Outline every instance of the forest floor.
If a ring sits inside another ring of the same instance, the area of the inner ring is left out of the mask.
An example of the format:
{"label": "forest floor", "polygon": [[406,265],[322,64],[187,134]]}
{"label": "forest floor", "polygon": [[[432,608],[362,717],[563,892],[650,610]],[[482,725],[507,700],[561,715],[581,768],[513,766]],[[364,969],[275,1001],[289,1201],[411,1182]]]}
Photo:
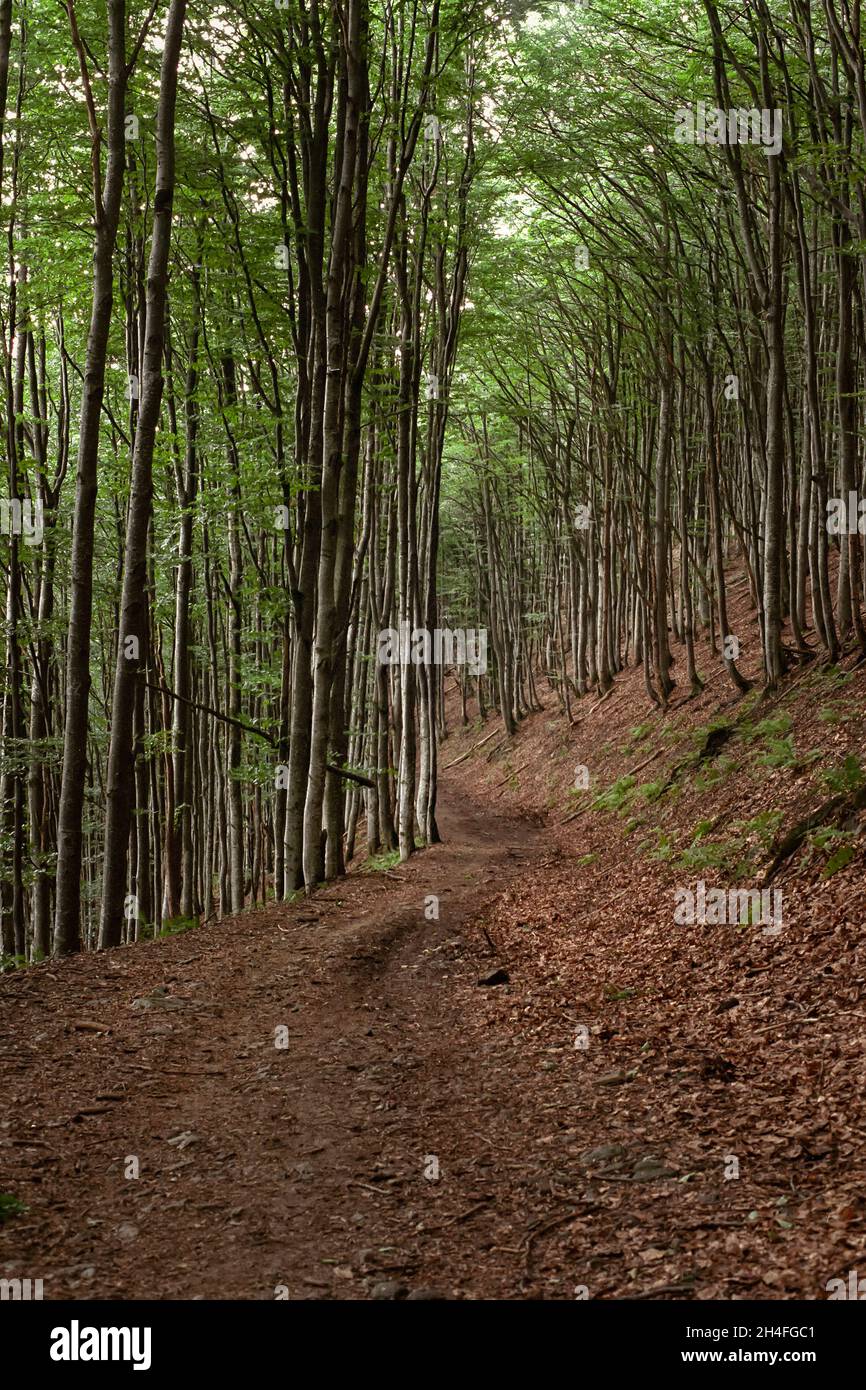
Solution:
{"label": "forest floor", "polygon": [[[476,721],[443,744],[442,843],[392,870],[354,873],[295,904],[263,908],[164,940],[23,970],[0,980],[0,1189],[26,1207],[0,1226],[0,1277],[43,1278],[46,1298],[825,1298],[828,1279],[866,1270],[866,899],[861,812],[844,820],[841,837],[805,844],[773,881],[784,894],[784,929],[673,924],[674,891],[697,881],[759,883],[775,837],[827,797],[831,783],[864,754],[865,673],[809,666],[795,672],[775,704],[746,707],[715,682],[700,697],[648,715],[639,671],[625,672],[605,702],[583,701],[569,726],[550,693],[511,740]],[[588,766],[596,810],[572,787],[576,763]],[[701,759],[708,721],[729,720],[727,734]]]}

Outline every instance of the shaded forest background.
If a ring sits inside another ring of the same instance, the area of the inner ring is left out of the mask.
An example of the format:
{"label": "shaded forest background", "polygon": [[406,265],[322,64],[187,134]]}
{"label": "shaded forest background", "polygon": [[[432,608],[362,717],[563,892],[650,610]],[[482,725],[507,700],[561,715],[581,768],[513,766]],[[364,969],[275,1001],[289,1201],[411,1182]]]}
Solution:
{"label": "shaded forest background", "polygon": [[[723,678],[735,698],[771,698],[792,666],[866,654],[860,529],[866,264],[866,82],[858,0],[516,5],[376,3],[85,4],[0,0],[0,189],[7,273],[2,291],[2,444],[7,485],[0,550],[4,586],[0,918],[3,958],[9,965],[168,931],[337,877],[357,854],[400,856],[437,839],[436,788],[446,689],[457,681],[459,718],[495,715],[508,735],[550,692],[571,721],[630,664],[641,670],[648,710]],[[377,661],[380,632],[398,627],[487,629],[488,671]],[[782,144],[684,142],[682,111],[780,112]],[[760,663],[745,667],[728,609],[730,584],[744,585],[758,628]],[[864,777],[853,754],[839,794],[858,796]]]}

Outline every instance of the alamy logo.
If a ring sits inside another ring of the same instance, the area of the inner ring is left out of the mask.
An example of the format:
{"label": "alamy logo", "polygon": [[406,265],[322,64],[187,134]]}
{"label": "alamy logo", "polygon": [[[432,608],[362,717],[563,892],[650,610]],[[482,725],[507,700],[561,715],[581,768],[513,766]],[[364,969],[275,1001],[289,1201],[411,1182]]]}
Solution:
{"label": "alamy logo", "polygon": [[26,545],[37,545],[41,543],[44,531],[42,499],[37,499],[34,505],[29,499],[14,499],[1,498],[0,503],[0,533],[9,536],[22,536]]}
{"label": "alamy logo", "polygon": [[723,145],[747,144],[760,145],[767,156],[780,154],[782,146],[782,112],[778,109],[738,108],[727,111],[708,106],[700,100],[693,108],[679,108],[675,113],[676,128],[673,135],[677,143]]}
{"label": "alamy logo", "polygon": [[395,665],[425,664],[467,666],[473,675],[483,675],[487,669],[487,629],[434,629],[432,633],[425,628],[410,628],[408,621],[402,620],[398,629],[386,628],[379,632],[377,658],[378,664]]}
{"label": "alamy logo", "polygon": [[841,1278],[830,1279],[825,1286],[828,1296],[828,1301],[841,1300],[866,1300],[866,1278],[858,1278],[857,1270],[848,1270],[847,1282]]}
{"label": "alamy logo", "polygon": [[834,497],[827,500],[827,530],[830,535],[852,534],[866,534],[866,498],[858,498],[857,491],[849,491],[847,497]]}
{"label": "alamy logo", "polygon": [[32,1280],[28,1279],[0,1279],[0,1301],[43,1301],[43,1279]]}
{"label": "alamy logo", "polygon": [[57,1362],[77,1361],[124,1361],[133,1363],[133,1370],[149,1370],[151,1363],[151,1344],[152,1332],[150,1327],[81,1327],[77,1320],[72,1320],[70,1327],[55,1327],[51,1333],[50,1358]]}
{"label": "alamy logo", "polygon": [[676,903],[673,920],[679,925],[762,925],[765,935],[776,935],[782,930],[782,890],[733,889],[707,888],[704,880],[699,880],[694,891],[687,888],[675,889]]}

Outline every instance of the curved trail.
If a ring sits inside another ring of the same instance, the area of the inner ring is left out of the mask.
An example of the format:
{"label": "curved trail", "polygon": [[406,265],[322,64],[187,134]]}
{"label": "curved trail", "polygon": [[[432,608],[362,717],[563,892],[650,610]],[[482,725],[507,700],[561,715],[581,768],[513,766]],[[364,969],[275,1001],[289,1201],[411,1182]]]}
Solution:
{"label": "curved trail", "polygon": [[[447,1296],[525,1296],[526,1250],[507,1239],[514,1218],[525,1227],[513,1153],[515,1136],[531,1151],[522,1104],[533,1073],[522,1073],[515,1043],[494,1028],[486,1051],[468,1042],[467,1022],[491,994],[476,982],[502,964],[472,919],[518,876],[542,834],[526,822],[452,803],[445,797],[439,821],[445,842],[386,874],[357,874],[289,907],[271,906],[172,939],[41,966],[0,981],[0,1075],[8,1103],[0,1125],[0,1186],[29,1208],[0,1230],[0,1275],[43,1278],[46,1298],[212,1298],[381,1297],[436,1290]],[[440,897],[439,920],[424,916],[428,893]],[[275,1029],[283,1027],[286,1048],[275,1047]]]}

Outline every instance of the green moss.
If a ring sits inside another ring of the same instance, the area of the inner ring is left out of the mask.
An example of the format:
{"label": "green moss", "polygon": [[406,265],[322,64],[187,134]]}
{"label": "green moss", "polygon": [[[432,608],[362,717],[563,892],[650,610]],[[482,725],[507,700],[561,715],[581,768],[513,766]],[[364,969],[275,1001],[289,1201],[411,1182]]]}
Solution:
{"label": "green moss", "polygon": [[713,826],[713,820],[702,820],[696,826],[692,832],[691,838],[693,843],[703,838]]}

